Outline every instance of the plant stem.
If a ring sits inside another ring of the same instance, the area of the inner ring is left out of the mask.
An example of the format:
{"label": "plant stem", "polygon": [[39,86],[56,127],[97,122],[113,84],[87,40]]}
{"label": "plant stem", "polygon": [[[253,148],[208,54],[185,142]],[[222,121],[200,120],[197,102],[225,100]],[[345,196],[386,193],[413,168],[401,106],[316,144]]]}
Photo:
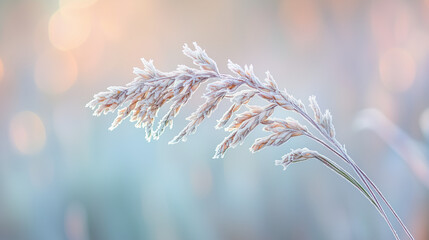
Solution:
{"label": "plant stem", "polygon": [[[320,139],[311,134],[310,138],[312,138],[333,152],[341,158],[353,168],[354,172],[358,175],[360,179],[368,190],[374,201],[379,212],[385,220],[392,232],[396,239],[400,239],[387,216],[383,208],[379,202],[377,197],[373,191],[371,187],[372,186],[376,192],[382,199],[384,203],[388,206],[390,210],[401,225],[404,230],[407,234],[410,239],[415,240],[411,234],[408,230],[405,225],[393,209],[386,199],[375,185],[369,178],[346,153],[340,143],[330,136],[324,131],[321,128],[315,121],[314,119],[309,116],[305,110],[293,103],[292,103],[294,110],[299,114],[317,130],[332,146]],[[240,78],[236,78],[228,75],[221,75],[220,78],[228,78],[246,82],[245,79]],[[264,91],[264,86],[255,86],[262,94]],[[279,94],[288,102],[288,98],[284,95],[286,93],[278,91]]]}
{"label": "plant stem", "polygon": [[[334,149],[323,141],[319,139],[317,141],[332,151],[346,162],[351,165],[356,174],[357,174],[366,187],[377,204],[380,213],[385,220],[389,226],[396,239],[400,239],[396,232],[386,214],[384,210],[371,188],[368,184],[366,180],[362,175],[361,171],[353,161],[343,150],[339,143],[326,134],[327,133],[321,129],[319,125],[304,111],[299,106],[294,106],[295,111],[299,114],[306,120],[315,128],[317,129],[319,133],[333,145],[339,151],[334,151]],[[413,238],[407,228],[403,225],[401,220],[398,217],[397,219],[401,224],[403,228],[407,233],[412,240]],[[313,139],[317,138],[313,135]]]}
{"label": "plant stem", "polygon": [[384,218],[395,237],[396,239],[400,239],[393,227],[391,223],[388,219],[386,214],[377,199],[375,195],[365,180],[362,176],[353,166],[346,158],[337,151],[334,149],[329,145],[320,139],[315,136],[311,134],[307,134],[307,136],[313,139],[321,144],[343,159],[348,163],[352,165],[353,168],[365,185],[369,191],[375,202],[375,206],[378,211],[383,218]]}
{"label": "plant stem", "polygon": [[334,162],[328,158],[320,155],[320,156],[315,157],[319,160],[332,170],[347,180],[351,183],[367,198],[371,201],[376,208],[378,208],[375,201],[369,195],[367,191],[352,177],[349,173]]}

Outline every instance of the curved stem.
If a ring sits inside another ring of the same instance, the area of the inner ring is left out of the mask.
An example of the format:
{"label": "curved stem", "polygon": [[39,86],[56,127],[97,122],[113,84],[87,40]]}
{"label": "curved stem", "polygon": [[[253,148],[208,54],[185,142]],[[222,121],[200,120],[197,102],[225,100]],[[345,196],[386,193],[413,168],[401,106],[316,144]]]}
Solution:
{"label": "curved stem", "polygon": [[378,188],[373,182],[366,174],[351,158],[342,148],[338,146],[338,143],[336,143],[337,146],[342,153],[349,161],[352,165],[353,168],[359,172],[359,175],[362,175],[369,183],[374,189],[380,197],[381,197],[383,201],[388,207],[400,224],[410,239],[414,239],[414,238],[408,229],[397,214],[396,212],[381,192]]}
{"label": "curved stem", "polygon": [[[323,145],[333,152],[341,158],[346,162],[351,165],[356,174],[357,174],[368,190],[375,201],[378,207],[377,208],[382,216],[385,220],[394,235],[396,239],[400,239],[396,232],[386,214],[384,210],[371,188],[368,184],[365,177],[363,177],[359,167],[345,154],[342,148],[337,144],[339,143],[335,141],[323,131],[317,123],[305,112],[300,108],[298,106],[294,106],[295,111],[299,114],[305,119],[314,127],[318,130],[320,134],[332,144],[338,150],[335,150],[329,145],[320,139],[311,134],[307,134],[307,135]],[[407,233],[411,239],[413,239],[408,232],[405,226],[402,226]],[[401,224],[402,221],[399,218],[398,220]]]}
{"label": "curved stem", "polygon": [[414,238],[411,233],[402,221],[393,208],[381,192],[378,188],[368,176],[358,167],[357,167],[358,169],[367,180],[370,184],[375,190],[383,200],[390,210],[394,215],[397,219],[406,232],[408,236],[410,239],[414,239]]}
{"label": "curved stem", "polygon": [[378,209],[378,207],[375,201],[374,200],[362,186],[345,170],[338,165],[334,162],[325,156],[320,155],[315,157],[315,158],[319,160],[332,170],[347,180],[351,183]]}
{"label": "curved stem", "polygon": [[[404,230],[407,234],[410,239],[414,239],[414,238],[410,232],[396,212],[381,192],[378,188],[374,183],[358,165],[340,148],[340,151],[342,151],[342,154],[335,150],[329,145],[325,143],[325,142],[318,138],[313,135],[310,134],[306,136],[308,136],[321,144],[326,147],[352,166],[358,173],[358,175],[363,177],[364,178],[364,182],[368,181],[369,183],[376,192],[382,199],[383,201],[388,207],[398,221],[401,225]],[[342,156],[343,153],[346,157]],[[368,187],[367,183],[365,185]]]}
{"label": "curved stem", "polygon": [[396,232],[391,223],[388,219],[386,214],[381,205],[378,201],[374,193],[360,173],[357,169],[355,169],[351,163],[342,155],[337,151],[334,149],[329,145],[320,139],[310,133],[309,133],[305,135],[313,139],[321,144],[330,150],[348,163],[352,165],[353,168],[367,188],[374,200],[376,204],[376,208],[387,223],[389,227],[397,240],[399,237]]}
{"label": "curved stem", "polygon": [[[358,175],[360,179],[368,190],[375,202],[378,210],[387,223],[389,227],[397,240],[399,237],[396,232],[386,214],[383,208],[379,202],[371,187],[372,186],[376,192],[382,199],[384,203],[388,206],[390,210],[401,225],[404,230],[407,234],[410,239],[414,239],[410,232],[408,230],[405,225],[379,190],[375,185],[369,178],[357,165],[347,154],[343,148],[340,143],[330,136],[309,116],[305,110],[298,106],[294,103],[292,103],[294,111],[296,111],[300,115],[316,129],[330,144],[325,142],[311,134],[307,136],[309,136],[333,152],[341,158],[353,168],[354,172]],[[247,82],[243,79],[225,75],[221,75],[221,77],[234,79]],[[286,100],[288,100],[284,93],[279,91],[280,95]],[[259,91],[263,92],[262,86],[255,86]]]}

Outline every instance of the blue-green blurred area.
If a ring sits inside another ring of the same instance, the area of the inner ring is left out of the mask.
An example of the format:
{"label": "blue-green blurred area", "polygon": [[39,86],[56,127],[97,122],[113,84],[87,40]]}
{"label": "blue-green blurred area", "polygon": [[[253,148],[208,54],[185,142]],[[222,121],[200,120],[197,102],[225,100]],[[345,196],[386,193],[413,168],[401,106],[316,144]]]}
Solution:
{"label": "blue-green blurred area", "polygon": [[[261,78],[268,68],[280,86],[306,103],[309,95],[316,95],[322,109],[329,108],[333,115],[338,137],[353,158],[377,184],[417,239],[429,239],[429,172],[428,168],[429,116],[429,1],[289,0],[250,1],[100,0],[8,0],[1,0],[0,9],[0,240],[33,240],[212,239],[393,239],[393,235],[378,212],[355,188],[314,159],[290,166],[285,172],[273,163],[292,148],[306,147],[317,150],[341,164],[337,158],[309,139],[298,137],[281,146],[251,154],[248,149],[256,138],[266,134],[258,127],[243,145],[228,151],[224,159],[212,159],[215,148],[228,133],[213,128],[228,106],[227,101],[189,137],[187,142],[174,145],[167,144],[187,123],[185,119],[202,103],[203,86],[179,114],[172,130],[168,130],[159,141],[146,142],[143,130],[126,121],[113,131],[108,131],[115,114],[93,117],[90,109],[84,107],[94,94],[114,85],[124,85],[133,80],[132,67],[141,67],[140,58],[153,59],[161,72],[174,70],[177,64],[193,65],[180,51],[184,43],[198,42],[227,74],[227,58],[241,65],[252,64]],[[275,117],[292,116],[305,123],[293,113],[276,110]],[[398,223],[393,222],[401,237],[406,238]]]}

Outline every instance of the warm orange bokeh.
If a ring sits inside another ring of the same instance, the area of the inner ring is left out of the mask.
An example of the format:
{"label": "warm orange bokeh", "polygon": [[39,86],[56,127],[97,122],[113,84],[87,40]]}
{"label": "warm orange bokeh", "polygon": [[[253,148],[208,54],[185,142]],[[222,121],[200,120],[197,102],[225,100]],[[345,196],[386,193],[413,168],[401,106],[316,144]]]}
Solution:
{"label": "warm orange bokeh", "polygon": [[67,8],[77,10],[87,8],[92,6],[99,0],[59,0],[59,4],[60,8]]}
{"label": "warm orange bokeh", "polygon": [[49,24],[49,39],[53,46],[60,50],[64,51],[74,49],[78,47],[85,42],[89,35],[91,31],[91,19],[89,14],[84,10],[77,10],[66,8],[61,8],[53,14],[50,19]]}
{"label": "warm orange bokeh", "polygon": [[29,111],[25,111],[17,114],[13,117],[10,123],[10,127],[9,132],[11,141],[18,151],[24,154],[29,155],[34,154],[38,152],[44,147],[46,139],[46,134],[45,127],[42,121],[38,115],[34,113]]}
{"label": "warm orange bokeh", "polygon": [[77,77],[78,71],[77,64],[74,57],[71,53],[58,51],[59,50],[50,49],[40,56],[36,63],[35,68],[34,76],[37,87],[44,92],[50,94],[59,94],[64,92],[68,90],[75,82]]}
{"label": "warm orange bokeh", "polygon": [[416,72],[416,65],[414,59],[408,51],[404,49],[398,48],[394,48],[389,50],[380,57],[379,64],[380,78],[387,88],[396,91],[404,91],[408,89],[413,83],[415,78]]}
{"label": "warm orange bokeh", "polygon": [[301,1],[283,1],[280,14],[282,18],[282,22],[285,28],[285,31],[291,35],[287,36],[294,40],[294,44],[299,45],[304,48],[309,47],[316,45],[320,42],[323,32],[323,26],[321,22],[321,18],[320,11],[317,7],[317,3],[313,1],[309,0],[303,0]]}

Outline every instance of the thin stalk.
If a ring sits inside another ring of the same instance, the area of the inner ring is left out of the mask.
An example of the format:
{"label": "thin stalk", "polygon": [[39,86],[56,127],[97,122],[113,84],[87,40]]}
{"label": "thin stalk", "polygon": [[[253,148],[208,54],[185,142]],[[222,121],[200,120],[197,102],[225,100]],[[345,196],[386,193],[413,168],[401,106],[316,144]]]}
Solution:
{"label": "thin stalk", "polygon": [[364,177],[374,189],[388,207],[402,227],[407,234],[409,238],[414,240],[414,238],[408,229],[394,210],[393,208],[378,188],[373,182],[366,174],[351,158],[342,148],[338,146],[337,142],[337,147],[351,163],[354,169],[356,169],[359,173],[363,175]]}
{"label": "thin stalk", "polygon": [[[328,136],[312,118],[305,112],[300,108],[298,106],[294,106],[295,111],[299,114],[305,119],[314,127],[315,127],[324,138],[331,142],[332,145],[337,148],[340,152],[336,151],[322,140],[318,139],[318,142],[322,144],[330,150],[335,153],[344,160],[351,165],[355,172],[359,177],[366,187],[374,199],[377,204],[380,213],[385,220],[389,226],[396,239],[399,239],[399,237],[392,225],[385,212],[371,188],[368,184],[365,178],[363,177],[355,163],[349,158],[342,155],[341,153],[345,154],[344,153],[338,143]],[[405,226],[402,226],[407,233],[408,235],[408,232]],[[409,235],[410,238],[413,239],[412,236]],[[400,219],[397,220],[401,223]],[[315,137],[315,135],[313,139],[317,137]]]}
{"label": "thin stalk", "polygon": [[[376,192],[382,199],[383,201],[388,207],[398,221],[401,225],[404,230],[407,234],[410,239],[414,239],[414,238],[410,232],[396,212],[381,192],[378,188],[374,183],[358,165],[348,156],[348,154],[343,151],[342,150],[338,145],[339,144],[335,144],[340,150],[342,154],[335,150],[329,145],[328,145],[323,141],[312,135],[311,136],[307,135],[308,136],[326,147],[337,155],[344,160],[352,165],[353,168],[358,171],[358,174],[363,176],[365,180],[369,182],[369,183]],[[343,156],[345,155],[346,157]]]}
{"label": "thin stalk", "polygon": [[318,156],[315,158],[319,160],[332,170],[347,180],[355,186],[368,200],[372,202],[375,207],[378,208],[375,201],[369,195],[367,191],[352,177],[349,173],[334,162],[328,158],[324,156]]}
{"label": "thin stalk", "polygon": [[402,227],[403,227],[407,234],[410,239],[414,239],[414,238],[408,229],[397,214],[384,196],[378,188],[368,176],[358,167],[359,172],[360,171],[370,184],[380,196],[386,204],[391,211],[395,216],[400,223]]}
{"label": "thin stalk", "polygon": [[[363,182],[373,198],[377,205],[377,208],[382,216],[384,218],[396,239],[399,239],[399,237],[392,225],[385,212],[383,208],[379,202],[376,196],[367,182],[369,178],[362,175],[362,170],[356,165],[352,159],[345,154],[339,143],[330,138],[310,116],[299,107],[294,104],[294,110],[299,114],[314,127],[318,130],[321,135],[325,138],[336,148],[341,152],[337,151],[323,141],[319,139],[318,142],[322,144],[330,150],[337,154],[340,157],[349,164],[350,164],[355,172],[359,177],[362,182]],[[402,227],[406,232],[410,239],[414,239],[395,212],[394,214],[395,216]],[[229,77],[236,80],[242,81],[245,79],[238,78],[222,75],[221,77],[227,78]],[[390,210],[393,212],[393,208],[391,208],[386,199],[382,197],[383,201],[388,205]],[[262,92],[264,91],[262,87],[257,86],[257,89]],[[375,191],[380,195],[379,191]],[[280,94],[286,99],[283,95],[283,93]],[[371,186],[376,184],[371,183]],[[341,155],[344,154],[345,156]]]}
{"label": "thin stalk", "polygon": [[[353,168],[365,185],[369,191],[374,200],[376,204],[376,208],[380,214],[384,219],[387,223],[389,227],[394,235],[396,239],[400,239],[396,232],[391,223],[388,219],[386,214],[377,199],[375,195],[363,177],[359,172],[359,171],[354,168]],[[345,161],[353,166],[347,159],[329,145],[320,139],[315,136],[311,134],[307,134],[307,136],[313,139],[321,144],[333,152],[341,158],[345,160]]]}

